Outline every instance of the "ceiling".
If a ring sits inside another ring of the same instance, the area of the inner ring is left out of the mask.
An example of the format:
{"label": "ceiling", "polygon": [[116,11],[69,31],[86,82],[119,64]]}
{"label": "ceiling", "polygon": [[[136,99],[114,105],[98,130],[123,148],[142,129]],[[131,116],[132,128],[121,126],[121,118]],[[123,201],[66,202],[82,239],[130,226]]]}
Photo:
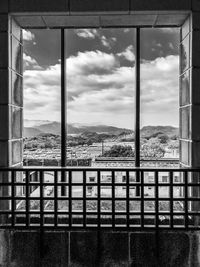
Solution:
{"label": "ceiling", "polygon": [[186,19],[189,14],[188,12],[162,12],[156,13],[152,11],[148,13],[136,12],[130,12],[130,14],[116,14],[118,13],[110,14],[103,14],[93,13],[80,15],[62,14],[48,14],[43,13],[41,14],[30,14],[22,15],[18,14],[13,16],[18,23],[22,28],[70,28],[103,27],[135,27],[139,26],[144,27],[178,27],[182,25]]}

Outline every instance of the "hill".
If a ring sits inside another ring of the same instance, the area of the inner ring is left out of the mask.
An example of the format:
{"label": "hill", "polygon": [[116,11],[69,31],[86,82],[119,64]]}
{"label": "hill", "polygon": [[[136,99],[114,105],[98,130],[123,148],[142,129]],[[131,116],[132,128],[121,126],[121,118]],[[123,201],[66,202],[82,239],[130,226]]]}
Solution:
{"label": "hill", "polygon": [[160,134],[162,133],[168,135],[170,137],[174,135],[180,136],[179,135],[179,129],[175,127],[171,126],[144,126],[141,130],[141,137],[149,137],[155,134],[160,133]]}
{"label": "hill", "polygon": [[24,127],[24,137],[33,137],[38,135],[41,134],[41,131],[35,128],[31,127]]}
{"label": "hill", "polygon": [[[101,125],[93,126],[83,125],[67,124],[67,128],[68,134],[82,134],[86,132],[95,133],[102,133],[113,134],[118,135],[124,132],[127,133],[131,133],[132,131],[128,129],[115,127],[113,126]],[[40,125],[36,125],[34,128],[39,131],[45,133],[51,133],[56,135],[60,135],[61,131],[61,124],[58,122],[49,122],[51,123],[47,123]]]}
{"label": "hill", "polygon": [[[87,133],[93,133],[110,135],[114,135],[118,136],[123,135],[127,135],[134,136],[134,131],[133,131],[129,129],[121,128],[113,126],[105,125],[94,125],[96,126],[77,124],[67,124],[67,130],[68,134],[73,135],[87,135]],[[42,133],[48,133],[58,135],[60,135],[61,131],[61,126],[60,122],[50,122],[44,121],[43,125],[41,120],[40,124],[36,122],[38,121],[34,121],[35,123],[36,124],[31,127],[24,127],[24,136],[27,137],[36,136]],[[141,130],[141,137],[145,137],[149,138],[150,137],[157,134],[165,134],[169,136],[170,137],[175,135],[179,136],[179,129],[175,127],[171,126],[144,126]]]}

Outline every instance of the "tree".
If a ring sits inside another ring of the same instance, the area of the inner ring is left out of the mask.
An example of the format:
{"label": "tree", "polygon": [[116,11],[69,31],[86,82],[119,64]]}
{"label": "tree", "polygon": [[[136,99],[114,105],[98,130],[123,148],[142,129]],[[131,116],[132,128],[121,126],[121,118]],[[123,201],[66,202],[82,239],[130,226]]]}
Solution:
{"label": "tree", "polygon": [[169,139],[168,135],[164,134],[160,134],[159,136],[158,134],[158,139],[159,139],[161,144],[166,144]]}
{"label": "tree", "polygon": [[154,139],[150,139],[149,142],[143,144],[141,148],[141,156],[145,158],[160,158],[164,157],[165,151],[164,147],[160,144],[156,138]]}
{"label": "tree", "polygon": [[134,157],[135,154],[131,146],[130,146],[115,145],[111,147],[110,150],[104,152],[102,156],[105,157]]}

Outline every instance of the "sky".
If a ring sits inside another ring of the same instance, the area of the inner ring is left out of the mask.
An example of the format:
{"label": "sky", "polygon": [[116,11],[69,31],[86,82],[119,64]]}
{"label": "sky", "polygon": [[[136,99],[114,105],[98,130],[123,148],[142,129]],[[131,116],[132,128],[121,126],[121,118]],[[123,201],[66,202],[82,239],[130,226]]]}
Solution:
{"label": "sky", "polygon": [[[133,129],[135,124],[135,28],[126,28],[116,29],[69,29],[65,31],[66,68],[67,118],[68,123],[96,125],[110,125]],[[173,28],[159,29],[147,28],[141,30],[141,126],[150,125],[167,125],[178,126],[179,104],[179,29]],[[60,121],[60,30],[23,30],[24,50],[23,54],[24,62],[24,118],[30,120],[39,120]]]}

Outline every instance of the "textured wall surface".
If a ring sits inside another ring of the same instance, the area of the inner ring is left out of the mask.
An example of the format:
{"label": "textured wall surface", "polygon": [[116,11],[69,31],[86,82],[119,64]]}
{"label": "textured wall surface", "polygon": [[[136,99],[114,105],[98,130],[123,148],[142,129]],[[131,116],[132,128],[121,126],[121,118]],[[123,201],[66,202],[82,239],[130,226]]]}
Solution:
{"label": "textured wall surface", "polygon": [[6,231],[0,230],[0,267],[12,266],[21,267],[65,267],[69,266],[80,267],[92,267],[99,266],[120,267],[125,266],[144,267],[196,267],[200,266],[199,255],[199,241],[200,233],[184,232],[170,232],[166,231],[155,234],[155,232],[108,232],[101,231],[100,233],[88,231],[74,232],[45,232],[42,237],[40,233],[34,231],[30,232],[26,231]]}

